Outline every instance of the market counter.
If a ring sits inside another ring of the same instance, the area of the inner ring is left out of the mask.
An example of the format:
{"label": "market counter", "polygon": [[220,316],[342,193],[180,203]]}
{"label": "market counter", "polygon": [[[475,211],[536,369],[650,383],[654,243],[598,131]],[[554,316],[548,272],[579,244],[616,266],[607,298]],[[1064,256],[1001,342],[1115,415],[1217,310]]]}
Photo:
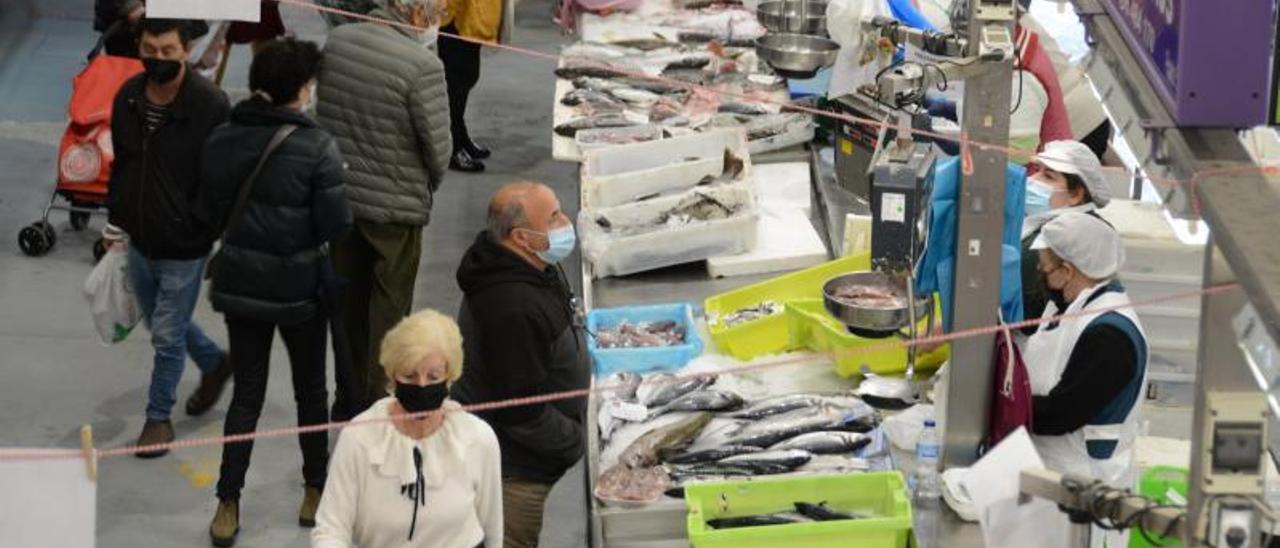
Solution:
{"label": "market counter", "polygon": [[[686,509],[684,501],[665,497],[654,503],[634,508],[609,507],[602,504],[592,494],[596,479],[601,471],[601,447],[596,419],[599,401],[594,395],[588,405],[588,452],[585,470],[585,485],[591,514],[588,524],[590,546],[596,547],[621,548],[673,548],[689,546],[686,529]],[[592,279],[586,267],[581,271],[584,305],[589,309],[656,303],[689,302],[700,308],[706,297],[778,276],[780,273],[713,279],[708,277],[705,267],[699,262],[618,278]],[[852,386],[849,380],[838,377],[828,357],[811,354],[812,359],[775,369],[775,377],[754,380],[767,389],[783,377],[793,390],[824,390]],[[824,168],[815,154],[811,156],[811,186],[816,207],[811,212],[815,224],[824,235],[829,234],[828,226],[837,219],[842,225],[845,213],[858,213],[859,204],[843,200],[829,190],[834,186],[833,169],[828,165]],[[963,548],[983,546],[981,531],[976,524],[964,522],[942,502],[937,522],[937,539],[946,539],[937,546]],[[909,473],[913,466],[912,456],[896,449],[892,451],[893,463],[898,470]],[[765,376],[769,370],[758,373]]]}

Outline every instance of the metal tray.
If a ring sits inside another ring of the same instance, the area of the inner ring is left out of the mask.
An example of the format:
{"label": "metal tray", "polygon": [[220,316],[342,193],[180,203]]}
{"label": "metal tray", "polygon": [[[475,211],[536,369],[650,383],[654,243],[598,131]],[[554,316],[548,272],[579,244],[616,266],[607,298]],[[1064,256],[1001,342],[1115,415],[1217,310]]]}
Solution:
{"label": "metal tray", "polygon": [[[850,305],[834,297],[833,293],[836,288],[848,285],[857,285],[873,287],[894,287],[905,292],[906,278],[894,276],[877,271],[844,274],[830,279],[823,286],[823,299],[825,309],[834,317],[859,335],[872,334],[883,336],[895,333],[909,325],[909,314],[907,307],[895,308],[873,308]],[[919,319],[924,318],[929,312],[932,305],[932,295],[918,296],[915,301],[915,317]]]}

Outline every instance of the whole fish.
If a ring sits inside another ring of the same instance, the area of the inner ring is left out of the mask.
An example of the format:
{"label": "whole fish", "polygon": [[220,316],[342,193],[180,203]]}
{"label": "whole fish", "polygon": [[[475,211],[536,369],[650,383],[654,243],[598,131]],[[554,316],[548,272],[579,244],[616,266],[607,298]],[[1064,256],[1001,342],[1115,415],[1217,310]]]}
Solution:
{"label": "whole fish", "polygon": [[677,43],[671,42],[659,35],[655,33],[653,37],[639,38],[614,41],[609,42],[610,45],[644,51],[650,51],[667,48],[680,45]]}
{"label": "whole fish", "polygon": [[865,519],[867,516],[857,514],[840,512],[833,510],[827,506],[825,502],[815,504],[804,502],[795,502],[794,506],[797,512],[806,517],[815,521],[829,521],[859,519]]}
{"label": "whole fish", "polygon": [[688,88],[680,85],[653,79],[629,77],[627,78],[619,78],[611,81],[620,85],[643,90],[663,95],[686,95],[690,92]]}
{"label": "whole fish", "polygon": [[758,36],[741,36],[727,37],[713,31],[695,30],[682,30],[678,32],[678,39],[681,43],[692,44],[703,44],[713,42],[717,42],[728,47],[738,47],[747,48],[754,47],[754,41]]}
{"label": "whole fish", "polygon": [[808,463],[815,456],[807,451],[795,449],[789,450],[767,451],[747,453],[721,459],[717,464],[748,467],[761,466],[780,466],[793,470]]}
{"label": "whole fish", "polygon": [[622,108],[624,104],[606,92],[591,89],[581,88],[575,89],[565,94],[561,99],[561,103],[567,106],[577,106],[585,104],[597,107],[615,107]]}
{"label": "whole fish", "polygon": [[652,105],[658,101],[660,97],[659,94],[639,89],[620,86],[608,91],[609,94],[618,99],[630,104],[643,107]]}
{"label": "whole fish", "polygon": [[730,391],[712,389],[714,390],[696,390],[686,394],[650,412],[650,419],[670,412],[687,411],[724,411],[738,408],[743,405],[743,399],[738,395]]}
{"label": "whole fish", "polygon": [[670,464],[699,464],[712,462],[737,455],[759,452],[763,450],[759,447],[740,445],[723,445],[705,449],[683,452],[663,459]]}
{"label": "whole fish", "polygon": [[709,85],[715,76],[714,73],[701,69],[679,68],[672,68],[663,71],[662,76],[665,78],[685,82],[696,85]]}
{"label": "whole fish", "polygon": [[553,131],[558,135],[572,138],[578,131],[586,129],[626,127],[634,126],[639,124],[630,120],[621,114],[609,112],[601,114],[576,118],[556,126]]}
{"label": "whole fish", "polygon": [[681,466],[672,466],[669,470],[670,475],[674,480],[683,483],[696,478],[719,477],[745,477],[782,474],[792,472],[794,468],[778,463],[727,464],[718,462]]}
{"label": "whole fish", "polygon": [[728,417],[738,419],[758,420],[764,418],[818,405],[821,401],[820,396],[809,394],[790,394],[771,397],[758,401],[743,409],[728,414]]}
{"label": "whole fish", "polygon": [[659,462],[661,454],[683,450],[692,442],[712,419],[712,414],[705,412],[701,412],[664,426],[651,430],[640,437],[624,450],[619,458],[620,462],[632,468],[642,468],[652,466]]}
{"label": "whole fish", "polygon": [[792,524],[806,522],[810,520],[802,516],[784,513],[767,514],[722,518],[715,518],[707,521],[706,524],[714,529],[727,529],[749,527]]}
{"label": "whole fish", "polygon": [[599,62],[593,62],[589,60],[572,59],[568,59],[563,65],[557,68],[554,72],[556,76],[563,79],[572,80],[581,77],[612,78],[623,76],[625,73],[618,69],[607,66]]}
{"label": "whole fish", "polygon": [[807,433],[828,430],[867,432],[874,428],[877,423],[874,414],[859,414],[836,408],[825,407],[817,410],[800,410],[801,413],[789,413],[747,425],[729,438],[728,443],[768,447],[788,439]]}
{"label": "whole fish", "polygon": [[637,389],[642,381],[642,377],[638,374],[633,372],[616,372],[605,379],[604,386],[614,388],[610,396],[620,400],[631,402],[635,401]]}
{"label": "whole fish", "polygon": [[769,451],[798,449],[807,451],[814,454],[831,454],[850,453],[870,444],[872,439],[869,435],[859,433],[842,431],[819,431],[800,435],[780,442],[769,447]]}
{"label": "whole fish", "polygon": [[715,377],[709,376],[701,376],[676,380],[673,375],[665,374],[659,374],[646,379],[638,390],[639,402],[652,409],[665,405],[688,393],[710,386],[715,383]]}

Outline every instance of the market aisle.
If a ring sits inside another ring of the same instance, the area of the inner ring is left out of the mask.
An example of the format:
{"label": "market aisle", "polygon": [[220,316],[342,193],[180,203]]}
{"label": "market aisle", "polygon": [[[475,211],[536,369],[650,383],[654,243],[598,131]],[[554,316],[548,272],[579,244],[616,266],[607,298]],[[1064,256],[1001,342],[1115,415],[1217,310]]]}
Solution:
{"label": "market aisle", "polygon": [[[80,288],[91,267],[91,233],[71,233],[64,213],[53,215],[60,242],[49,255],[36,259],[23,256],[16,245],[16,231],[38,218],[52,188],[54,163],[70,81],[95,37],[90,32],[91,0],[43,0],[46,17],[31,22],[13,43],[0,43],[0,237],[0,397],[7,411],[0,418],[0,446],[77,446],[79,424],[92,423],[100,447],[131,443],[141,426],[151,352],[145,336],[136,336],[116,347],[102,348],[95,340]],[[455,313],[460,299],[453,274],[456,264],[482,224],[488,195],[500,185],[519,176],[547,181],[572,206],[575,166],[551,162],[548,135],[554,78],[548,63],[501,53],[485,56],[483,77],[471,100],[472,134],[496,151],[487,173],[480,175],[451,174],[438,196],[433,221],[427,231],[415,305]],[[181,451],[151,462],[128,458],[103,461],[99,494],[98,546],[105,548],[145,546],[208,546],[206,529],[214,508],[213,486],[221,453],[215,448]],[[300,460],[295,439],[276,439],[257,444],[242,508],[244,523],[238,546],[308,547],[307,532],[296,527],[296,511],[301,495]],[[584,545],[585,522],[580,469],[574,469],[551,495],[543,547],[570,548]],[[524,1],[518,8],[517,44],[552,52],[562,39],[550,22],[547,1]],[[295,422],[285,356],[278,345],[262,426],[286,426]],[[229,395],[209,415],[195,419],[175,414],[175,427],[183,438],[219,435]],[[287,7],[284,18],[302,38],[323,39],[323,26],[315,14]],[[234,97],[243,97],[248,59],[242,46],[234,55],[226,86]],[[216,340],[226,341],[222,319],[202,302],[196,318]],[[178,391],[183,398],[195,387],[196,373],[190,370]],[[91,231],[102,226],[95,218]]]}

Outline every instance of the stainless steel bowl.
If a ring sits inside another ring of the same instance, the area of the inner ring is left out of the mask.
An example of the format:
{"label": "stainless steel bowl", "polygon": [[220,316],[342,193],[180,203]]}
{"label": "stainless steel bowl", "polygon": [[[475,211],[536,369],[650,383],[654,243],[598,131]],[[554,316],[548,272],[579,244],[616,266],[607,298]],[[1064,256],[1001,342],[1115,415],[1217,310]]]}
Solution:
{"label": "stainless steel bowl", "polygon": [[[877,271],[848,273],[827,280],[823,287],[824,306],[832,316],[860,334],[875,334],[882,335],[894,333],[909,325],[910,321],[907,308],[875,308],[855,306],[836,298],[833,293],[837,288],[849,285],[876,287],[894,287],[905,293],[906,279]],[[917,320],[924,319],[932,306],[932,295],[916,297],[915,307]]]}
{"label": "stainless steel bowl", "polygon": [[810,0],[805,3],[808,11],[803,22],[800,19],[800,7],[799,2],[772,0],[760,4],[757,9],[758,20],[769,32],[788,33],[795,33],[807,35],[827,36],[826,21],[826,2]]}
{"label": "stainless steel bowl", "polygon": [[827,67],[834,63],[840,47],[836,42],[826,38],[801,34],[771,33],[757,39],[755,43],[758,56],[783,77],[803,79],[813,77],[819,69]]}

